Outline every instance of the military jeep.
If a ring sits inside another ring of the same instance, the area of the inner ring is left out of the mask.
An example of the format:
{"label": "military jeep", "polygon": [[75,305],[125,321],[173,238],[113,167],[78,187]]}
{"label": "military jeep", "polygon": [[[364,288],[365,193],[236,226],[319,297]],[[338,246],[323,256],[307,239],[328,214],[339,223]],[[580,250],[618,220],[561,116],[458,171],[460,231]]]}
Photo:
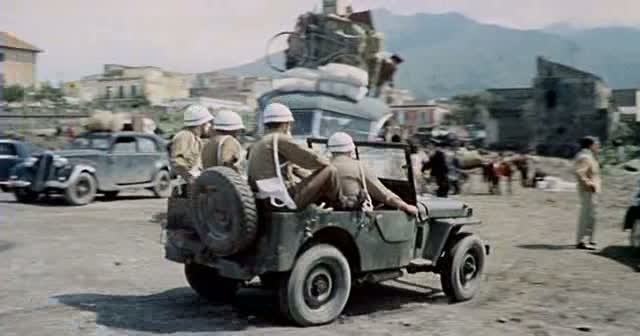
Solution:
{"label": "military jeep", "polygon": [[[400,278],[406,273],[429,272],[439,273],[444,293],[454,301],[470,300],[476,293],[480,285],[489,248],[475,235],[461,229],[482,223],[473,217],[471,208],[455,200],[416,196],[409,146],[402,144],[356,142],[358,158],[374,168],[384,185],[408,202],[420,208],[417,218],[379,204],[371,211],[337,211],[321,206],[313,206],[300,211],[273,210],[256,200],[244,177],[227,168],[218,167],[205,170],[192,187],[188,199],[169,198],[165,248],[166,259],[184,264],[187,281],[198,294],[210,300],[231,299],[239,288],[258,277],[263,285],[277,290],[279,311],[298,325],[307,326],[328,323],[337,318],[345,307],[353,285],[378,282]],[[326,145],[327,139],[308,139],[308,144],[319,151]]]}

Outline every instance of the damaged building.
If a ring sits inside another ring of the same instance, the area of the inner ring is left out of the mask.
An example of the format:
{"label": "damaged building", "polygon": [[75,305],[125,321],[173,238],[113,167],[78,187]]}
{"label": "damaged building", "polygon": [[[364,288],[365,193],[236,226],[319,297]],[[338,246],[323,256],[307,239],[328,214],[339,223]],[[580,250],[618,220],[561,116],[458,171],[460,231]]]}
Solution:
{"label": "damaged building", "polygon": [[603,141],[607,140],[612,132],[617,120],[617,114],[613,104],[612,91],[601,78],[593,74],[539,57],[537,61],[537,73],[531,88],[503,89],[488,90],[492,97],[489,108],[488,129],[488,145],[495,148],[510,149],[520,149],[535,148],[538,154],[563,157],[571,157],[578,151],[577,140],[587,135],[597,136]]}

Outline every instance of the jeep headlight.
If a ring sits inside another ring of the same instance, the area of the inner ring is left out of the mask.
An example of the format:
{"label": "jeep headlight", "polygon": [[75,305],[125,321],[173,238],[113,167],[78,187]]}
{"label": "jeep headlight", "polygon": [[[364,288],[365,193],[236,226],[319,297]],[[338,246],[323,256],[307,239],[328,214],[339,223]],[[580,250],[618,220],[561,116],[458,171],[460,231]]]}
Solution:
{"label": "jeep headlight", "polygon": [[24,161],[24,166],[27,167],[31,167],[36,163],[38,159],[35,157],[30,157]]}
{"label": "jeep headlight", "polygon": [[63,167],[69,163],[68,159],[63,157],[55,157],[53,161],[53,165],[58,168]]}

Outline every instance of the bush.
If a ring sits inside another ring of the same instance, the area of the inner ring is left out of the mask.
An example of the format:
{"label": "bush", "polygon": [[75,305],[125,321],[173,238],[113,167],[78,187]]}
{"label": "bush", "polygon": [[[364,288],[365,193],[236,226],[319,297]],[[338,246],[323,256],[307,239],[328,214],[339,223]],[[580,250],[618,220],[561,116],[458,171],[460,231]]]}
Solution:
{"label": "bush", "polygon": [[2,88],[2,93],[0,99],[0,100],[4,100],[8,102],[14,102],[23,100],[25,92],[24,88],[18,85],[12,85],[10,86],[6,86]]}

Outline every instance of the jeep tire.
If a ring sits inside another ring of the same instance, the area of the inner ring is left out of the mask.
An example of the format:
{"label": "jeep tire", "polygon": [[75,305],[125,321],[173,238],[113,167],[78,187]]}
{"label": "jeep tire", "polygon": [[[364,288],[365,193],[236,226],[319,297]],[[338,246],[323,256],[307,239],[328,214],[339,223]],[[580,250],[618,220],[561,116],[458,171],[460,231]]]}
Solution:
{"label": "jeep tire", "polygon": [[258,219],[254,195],[244,177],[239,174],[232,169],[225,167],[215,167],[206,170],[198,177],[192,186],[191,193],[191,220],[201,240],[211,253],[216,256],[230,256],[243,251],[254,242],[257,234]]}
{"label": "jeep tire", "polygon": [[463,233],[455,237],[445,254],[440,271],[440,278],[443,291],[452,301],[456,302],[467,301],[474,297],[479,288],[485,265],[485,252],[483,243],[477,236]]}
{"label": "jeep tire", "polygon": [[341,252],[333,246],[323,244],[314,246],[302,253],[296,261],[290,275],[284,278],[278,291],[279,310],[288,318],[300,326],[308,326],[325,324],[334,321],[342,312],[349,298],[351,287],[351,272],[347,260]]}
{"label": "jeep tire", "polygon": [[187,263],[185,266],[185,276],[188,283],[193,290],[200,296],[212,302],[220,302],[229,300],[233,298],[239,289],[240,281],[232,279],[221,277],[215,269],[196,263]]}
{"label": "jeep tire", "polygon": [[67,188],[64,192],[64,196],[67,203],[71,205],[85,205],[92,202],[96,196],[97,190],[97,183],[94,177],[90,174],[86,172],[82,172]]}
{"label": "jeep tire", "polygon": [[168,171],[163,169],[163,170],[158,171],[154,179],[154,184],[151,189],[153,193],[156,198],[167,198],[171,196],[172,192],[172,186],[170,174]]}

